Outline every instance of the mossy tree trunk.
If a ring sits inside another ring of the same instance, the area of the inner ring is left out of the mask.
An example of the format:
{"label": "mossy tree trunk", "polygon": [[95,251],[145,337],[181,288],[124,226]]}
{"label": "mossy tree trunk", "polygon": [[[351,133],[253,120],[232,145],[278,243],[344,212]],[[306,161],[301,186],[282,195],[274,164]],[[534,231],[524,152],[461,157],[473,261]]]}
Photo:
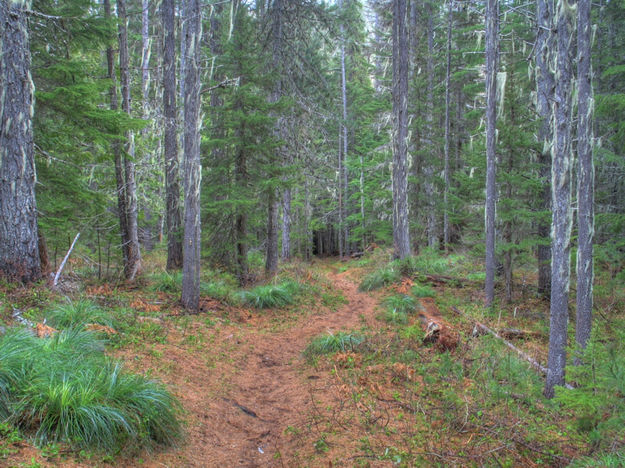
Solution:
{"label": "mossy tree trunk", "polygon": [[37,230],[37,211],[35,195],[36,172],[35,168],[32,117],[34,108],[34,86],[30,72],[31,59],[29,47],[29,37],[26,13],[30,8],[30,2],[19,0],[1,0],[0,5],[0,191],[0,264],[0,276],[27,283],[39,279],[41,275]]}
{"label": "mossy tree trunk", "polygon": [[186,25],[183,38],[185,55],[184,62],[184,188],[185,199],[184,222],[183,263],[182,304],[189,313],[199,312],[201,236],[200,209],[201,170],[200,151],[200,108],[201,104],[200,87],[200,69],[202,26],[202,15],[199,0],[185,0],[183,7],[183,20]]}
{"label": "mossy tree trunk", "polygon": [[485,218],[486,253],[485,259],[486,279],[485,284],[486,306],[492,306],[494,299],[495,261],[495,239],[496,191],[496,98],[498,57],[499,53],[498,38],[499,31],[498,8],[498,0],[487,0],[485,20],[486,32],[486,163],[486,185]]}
{"label": "mossy tree trunk", "polygon": [[577,133],[578,139],[577,145],[578,159],[578,240],[577,263],[577,304],[576,327],[576,345],[584,350],[590,337],[592,318],[593,296],[593,275],[594,196],[593,135],[593,96],[591,80],[591,19],[590,15],[591,5],[590,0],[579,0],[577,6],[577,55],[578,121]]}
{"label": "mossy tree trunk", "polygon": [[558,0],[555,14],[557,53],[554,108],[554,142],[552,166],[552,252],[551,275],[550,333],[549,340],[548,369],[544,393],[547,398],[554,397],[554,386],[565,384],[565,376],[570,270],[570,256],[572,217],[571,212],[572,133],[572,107],[573,84],[572,59],[575,13],[575,3],[568,0]]}
{"label": "mossy tree trunk", "polygon": [[408,87],[408,35],[406,29],[406,21],[407,11],[406,0],[393,0],[393,86],[392,90],[393,110],[393,160],[392,175],[393,197],[393,232],[395,256],[402,259],[411,255],[411,249],[408,212],[407,175],[407,163],[408,115],[407,103]]}
{"label": "mossy tree trunk", "polygon": [[165,188],[166,195],[167,270],[173,270],[182,268],[182,218],[180,206],[180,179],[179,156],[177,135],[176,94],[175,24],[175,0],[163,0],[161,9],[164,36],[163,53],[163,96],[164,130]]}

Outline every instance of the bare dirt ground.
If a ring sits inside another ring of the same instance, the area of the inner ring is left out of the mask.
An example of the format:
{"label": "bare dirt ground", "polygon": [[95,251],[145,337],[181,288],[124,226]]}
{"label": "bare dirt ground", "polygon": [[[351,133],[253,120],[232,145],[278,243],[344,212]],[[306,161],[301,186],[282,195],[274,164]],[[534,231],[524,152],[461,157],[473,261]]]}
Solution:
{"label": "bare dirt ground", "polygon": [[210,342],[198,347],[193,354],[179,346],[163,345],[163,360],[171,360],[174,364],[170,373],[162,377],[180,398],[187,413],[187,434],[184,446],[147,457],[142,466],[155,467],[249,467],[300,466],[309,451],[315,451],[311,445],[300,446],[301,439],[292,436],[298,427],[315,424],[311,417],[315,411],[316,399],[312,394],[329,376],[306,365],[301,353],[314,337],[322,333],[356,329],[364,325],[373,326],[377,300],[373,296],[358,291],[357,284],[344,273],[331,273],[328,277],[336,289],[341,291],[347,302],[335,311],[325,311],[304,317],[285,329],[272,330],[280,319],[275,317],[273,322],[255,312],[248,316],[243,327],[226,327]]}

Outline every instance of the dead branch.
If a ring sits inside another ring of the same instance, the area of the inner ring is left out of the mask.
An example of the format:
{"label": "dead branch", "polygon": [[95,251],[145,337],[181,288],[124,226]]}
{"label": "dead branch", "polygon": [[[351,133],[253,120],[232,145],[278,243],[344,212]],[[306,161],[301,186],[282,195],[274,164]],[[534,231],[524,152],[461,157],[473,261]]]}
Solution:
{"label": "dead branch", "polygon": [[[490,334],[503,342],[507,346],[528,362],[529,362],[532,367],[544,375],[547,374],[548,369],[542,365],[532,357],[501,336],[496,332],[482,323],[475,321],[474,331],[476,329],[484,331]],[[466,319],[473,320],[454,306],[451,306],[451,309],[458,314]],[[569,384],[565,384],[566,388],[571,389],[575,388]]]}
{"label": "dead branch", "polygon": [[64,267],[75,245],[75,244],[80,236],[80,231],[75,237],[71,245],[58,270],[55,275],[53,282],[53,287],[56,287],[61,274]]}

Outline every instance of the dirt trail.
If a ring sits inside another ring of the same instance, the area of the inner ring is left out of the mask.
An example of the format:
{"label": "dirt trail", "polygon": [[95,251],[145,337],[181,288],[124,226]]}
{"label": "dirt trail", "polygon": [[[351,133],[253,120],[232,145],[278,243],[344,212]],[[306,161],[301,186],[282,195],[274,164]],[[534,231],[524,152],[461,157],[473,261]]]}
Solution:
{"label": "dirt trail", "polygon": [[298,450],[284,435],[288,427],[302,427],[310,416],[313,403],[310,388],[320,377],[314,371],[303,366],[301,354],[312,338],[324,332],[355,329],[365,324],[373,326],[377,300],[368,294],[359,292],[356,284],[343,273],[329,273],[328,277],[336,289],[341,291],[348,302],[335,311],[312,315],[283,331],[273,332],[261,321],[253,327],[241,329],[224,337],[225,341],[233,341],[228,351],[217,357],[210,369],[202,355],[211,354],[211,345],[194,356],[174,348],[169,357],[178,361],[179,367],[169,379],[183,400],[189,422],[186,445],[176,450],[159,454],[148,462],[148,466],[228,467],[232,466],[249,467],[294,466],[289,461]]}

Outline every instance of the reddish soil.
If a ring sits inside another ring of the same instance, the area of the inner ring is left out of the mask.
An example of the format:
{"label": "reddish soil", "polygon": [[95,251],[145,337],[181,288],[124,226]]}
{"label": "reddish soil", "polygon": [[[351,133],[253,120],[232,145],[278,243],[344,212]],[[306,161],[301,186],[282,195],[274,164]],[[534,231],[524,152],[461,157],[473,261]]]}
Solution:
{"label": "reddish soil", "polygon": [[[272,323],[259,313],[252,313],[247,324],[242,327],[223,327],[213,341],[194,353],[177,346],[163,345],[163,351],[167,353],[159,361],[172,360],[175,364],[171,373],[162,377],[182,400],[188,424],[185,444],[180,448],[146,456],[142,467],[228,467],[233,466],[250,467],[297,466],[303,453],[314,449],[311,443],[302,448],[299,438],[289,436],[289,430],[310,425],[315,403],[311,387],[328,378],[304,363],[302,353],[313,337],[326,332],[356,329],[364,325],[373,326],[377,300],[369,294],[358,292],[356,284],[343,273],[330,273],[329,278],[336,289],[341,291],[348,302],[334,311],[325,311],[302,318],[285,330],[271,331]],[[176,341],[170,334],[168,341]]]}

